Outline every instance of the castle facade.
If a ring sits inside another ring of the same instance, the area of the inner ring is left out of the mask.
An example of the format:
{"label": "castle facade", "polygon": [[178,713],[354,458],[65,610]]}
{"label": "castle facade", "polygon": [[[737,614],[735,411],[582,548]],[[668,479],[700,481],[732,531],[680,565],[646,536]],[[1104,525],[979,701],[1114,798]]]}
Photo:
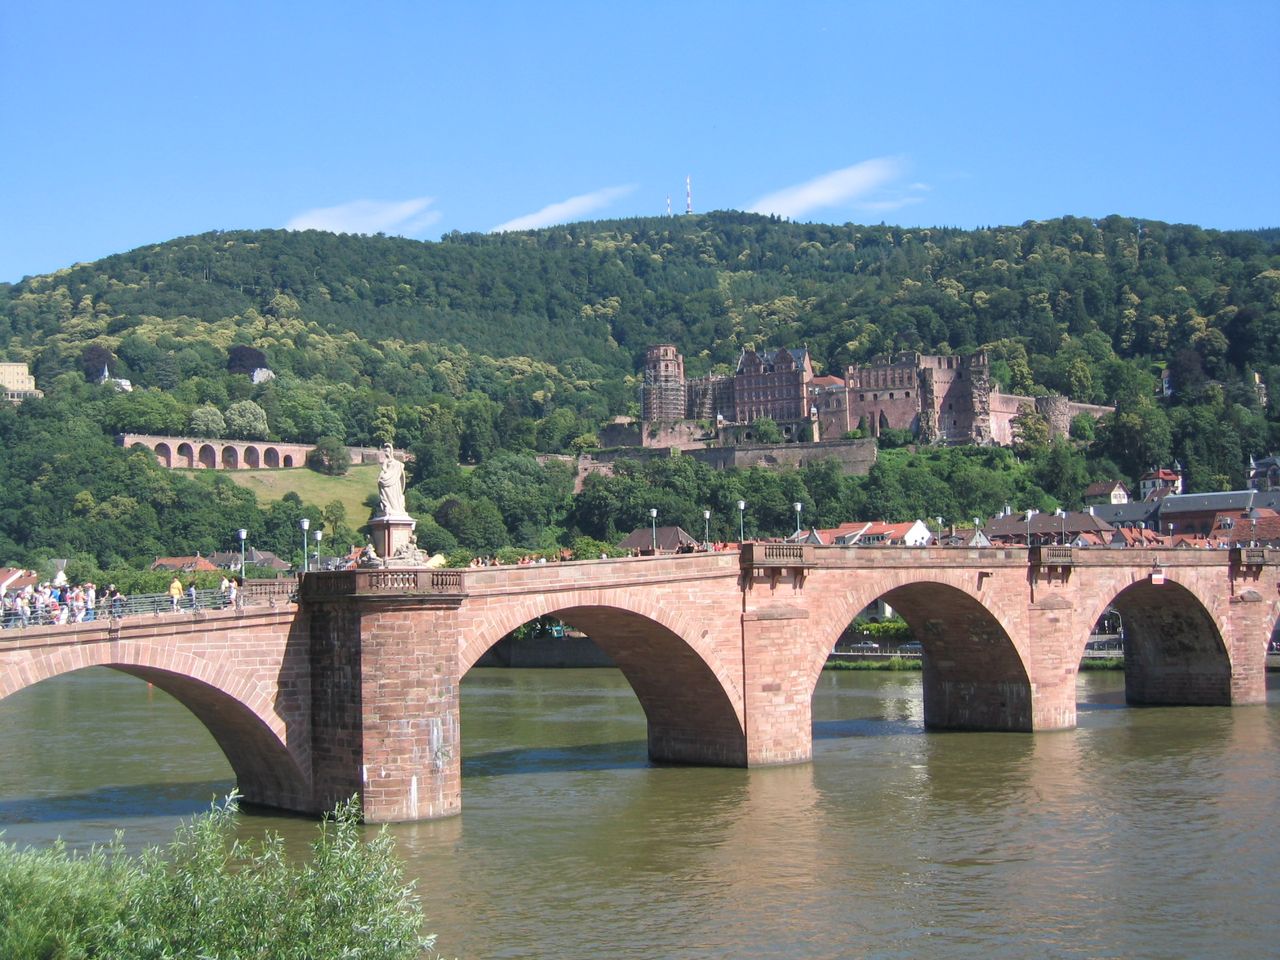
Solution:
{"label": "castle facade", "polygon": [[695,420],[715,421],[717,433],[750,439],[743,429],[764,416],[776,421],[788,439],[837,440],[858,429],[864,436],[877,437],[886,429],[909,430],[922,443],[1007,445],[1013,442],[1013,421],[1023,410],[1038,412],[1048,420],[1051,436],[1067,435],[1072,419],[1082,412],[1098,418],[1112,408],[1075,403],[1062,396],[1032,397],[1002,393],[990,378],[990,363],[985,351],[963,356],[926,355],[910,352],[875,358],[869,365],[847,367],[844,376],[815,377],[807,349],[767,351],[744,350],[732,377],[684,378],[683,358],[672,344],[661,344],[647,350],[642,391],[643,417],[650,424]]}

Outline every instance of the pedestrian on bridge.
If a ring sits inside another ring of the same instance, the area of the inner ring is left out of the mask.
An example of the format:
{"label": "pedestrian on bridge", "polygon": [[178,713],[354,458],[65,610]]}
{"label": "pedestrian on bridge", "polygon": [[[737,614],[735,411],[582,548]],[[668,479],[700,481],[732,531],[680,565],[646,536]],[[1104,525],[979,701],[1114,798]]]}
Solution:
{"label": "pedestrian on bridge", "polygon": [[182,586],[179,578],[175,575],[169,587],[168,591],[171,601],[172,612],[176,613],[179,612],[182,595]]}

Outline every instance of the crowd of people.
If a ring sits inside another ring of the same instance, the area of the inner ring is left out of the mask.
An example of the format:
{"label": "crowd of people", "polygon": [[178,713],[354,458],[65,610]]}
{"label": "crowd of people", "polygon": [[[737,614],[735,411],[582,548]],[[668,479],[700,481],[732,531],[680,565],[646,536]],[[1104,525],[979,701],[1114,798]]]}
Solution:
{"label": "crowd of people", "polygon": [[[112,583],[101,591],[92,581],[81,584],[44,582],[4,591],[0,601],[0,627],[6,629],[88,622],[103,618],[119,619],[128,613],[128,598]],[[167,592],[172,612],[201,610],[202,596],[194,580],[184,585],[176,575]],[[203,602],[214,608],[236,607],[240,604],[242,584],[239,577],[224,578],[213,597],[205,590]],[[147,607],[147,612],[153,612],[153,607]]]}
{"label": "crowd of people", "polygon": [[113,583],[100,593],[93,582],[77,585],[44,582],[37,585],[28,585],[19,590],[5,591],[0,604],[0,624],[6,629],[29,626],[87,622],[97,619],[100,614],[113,617],[122,616],[126,599]]}

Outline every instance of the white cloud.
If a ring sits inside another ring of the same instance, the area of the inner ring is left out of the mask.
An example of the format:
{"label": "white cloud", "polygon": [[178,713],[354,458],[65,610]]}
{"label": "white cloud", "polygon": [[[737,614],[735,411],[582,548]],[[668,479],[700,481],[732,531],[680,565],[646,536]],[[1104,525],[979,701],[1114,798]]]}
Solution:
{"label": "white cloud", "polygon": [[594,192],[573,197],[560,202],[551,204],[535,212],[518,217],[493,227],[491,231],[495,233],[507,231],[529,230],[572,221],[606,206],[613,201],[629,194],[635,190],[634,185],[605,188]]}
{"label": "white cloud", "polygon": [[782,189],[757,200],[747,209],[751,212],[794,218],[803,216],[815,210],[856,202],[900,178],[906,170],[905,159],[897,157],[882,157],[866,160],[848,167],[826,173],[804,183]]}
{"label": "white cloud", "polygon": [[441,218],[440,212],[428,209],[434,201],[430,196],[399,201],[357,200],[331,207],[308,210],[293,217],[285,225],[287,229],[301,230],[315,229],[341,233],[367,234],[382,233],[404,236],[415,236]]}

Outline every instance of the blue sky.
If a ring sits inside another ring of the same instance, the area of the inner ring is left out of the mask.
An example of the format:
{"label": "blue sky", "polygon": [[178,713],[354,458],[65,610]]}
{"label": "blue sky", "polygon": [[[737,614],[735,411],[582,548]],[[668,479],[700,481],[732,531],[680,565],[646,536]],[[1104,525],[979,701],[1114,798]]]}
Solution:
{"label": "blue sky", "polygon": [[756,209],[806,221],[981,226],[1069,215],[1123,215],[1224,228],[1280,226],[1280,1],[1242,2],[779,3],[327,2],[82,3],[13,0],[0,6],[0,94],[5,120],[0,149],[0,282],[215,228],[308,227],[437,239],[443,234],[625,216],[683,211],[688,176],[695,210]]}

